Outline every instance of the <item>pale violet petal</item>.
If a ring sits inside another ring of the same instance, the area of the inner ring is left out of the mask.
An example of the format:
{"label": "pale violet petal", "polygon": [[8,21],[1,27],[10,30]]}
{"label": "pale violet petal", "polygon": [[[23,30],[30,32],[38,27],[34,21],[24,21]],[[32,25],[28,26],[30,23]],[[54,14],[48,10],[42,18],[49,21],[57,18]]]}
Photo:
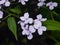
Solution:
{"label": "pale violet petal", "polygon": [[27,12],[25,13],[24,14],[24,18],[28,19],[29,17],[29,13]]}
{"label": "pale violet petal", "polygon": [[26,35],[29,35],[30,33],[27,29],[26,31]]}
{"label": "pale violet petal", "polygon": [[39,7],[41,7],[45,4],[43,2],[39,2],[37,5]]}
{"label": "pale violet petal", "polygon": [[35,29],[39,29],[39,26],[35,24],[33,25]]}
{"label": "pale violet petal", "polygon": [[35,29],[39,29],[42,25],[41,21],[37,20],[34,20],[34,25],[33,25]]}
{"label": "pale violet petal", "polygon": [[27,20],[23,17],[23,16],[19,18],[23,21]]}
{"label": "pale violet petal", "polygon": [[24,0],[21,0],[21,4],[24,5],[26,4]]}
{"label": "pale violet petal", "polygon": [[5,5],[6,6],[10,6],[10,2],[9,1],[5,2],[4,6]]}
{"label": "pale violet petal", "polygon": [[26,33],[24,29],[22,32],[22,35],[26,35]]}
{"label": "pale violet petal", "polygon": [[33,25],[30,25],[29,27],[29,31],[32,33],[36,32],[36,29],[34,29]]}
{"label": "pale violet petal", "polygon": [[31,18],[28,19],[29,24],[32,24],[33,23],[33,19]]}
{"label": "pale violet petal", "polygon": [[38,29],[42,26],[40,25],[35,24],[33,25],[35,29]]}
{"label": "pale violet petal", "polygon": [[29,35],[31,33],[29,31],[25,30],[23,30],[22,33],[22,35]]}
{"label": "pale violet petal", "polygon": [[40,22],[39,19],[35,19],[34,22],[34,24],[38,24]]}
{"label": "pale violet petal", "polygon": [[53,6],[49,6],[49,9],[52,10],[55,8]]}
{"label": "pale violet petal", "polygon": [[4,12],[0,11],[0,19],[3,18],[3,13]]}
{"label": "pale violet petal", "polygon": [[27,20],[26,19],[24,23],[27,24],[28,24],[29,21]]}
{"label": "pale violet petal", "polygon": [[47,20],[47,18],[42,18],[41,21],[43,21],[43,22]]}
{"label": "pale violet petal", "polygon": [[20,25],[23,26],[26,24],[24,22],[20,22]]}
{"label": "pale violet petal", "polygon": [[58,5],[55,1],[53,4],[54,7],[57,7]]}
{"label": "pale violet petal", "polygon": [[40,29],[37,30],[39,31],[37,31],[39,35],[42,35],[43,33],[43,31],[41,27]]}
{"label": "pale violet petal", "polygon": [[47,6],[51,6],[52,4],[52,2],[50,2],[45,5]]}
{"label": "pale violet petal", "polygon": [[5,3],[6,0],[0,0],[0,5]]}
{"label": "pale violet petal", "polygon": [[33,35],[31,34],[26,37],[30,40],[33,38]]}
{"label": "pale violet petal", "polygon": [[44,31],[46,31],[48,29],[44,26],[43,26],[40,28]]}
{"label": "pale violet petal", "polygon": [[38,16],[37,14],[37,19],[42,19],[42,15],[40,13]]}

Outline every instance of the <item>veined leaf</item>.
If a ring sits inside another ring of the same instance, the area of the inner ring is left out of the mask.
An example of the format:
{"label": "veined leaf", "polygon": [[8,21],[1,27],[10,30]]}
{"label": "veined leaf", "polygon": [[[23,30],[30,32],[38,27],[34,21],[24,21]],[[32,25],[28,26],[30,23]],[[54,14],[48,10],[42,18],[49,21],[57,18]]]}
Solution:
{"label": "veined leaf", "polygon": [[9,17],[7,20],[8,26],[10,30],[14,35],[17,41],[17,28],[16,23],[14,17]]}
{"label": "veined leaf", "polygon": [[43,23],[47,28],[47,30],[60,30],[60,22],[55,21],[51,20],[47,20],[47,21]]}

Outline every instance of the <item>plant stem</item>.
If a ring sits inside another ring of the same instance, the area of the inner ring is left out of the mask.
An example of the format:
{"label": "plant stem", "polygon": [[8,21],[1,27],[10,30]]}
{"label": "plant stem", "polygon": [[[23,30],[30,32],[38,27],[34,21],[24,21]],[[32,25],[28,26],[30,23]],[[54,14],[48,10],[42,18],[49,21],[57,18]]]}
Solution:
{"label": "plant stem", "polygon": [[20,17],[15,14],[10,13],[9,11],[5,10],[2,8],[3,11],[8,14],[5,18],[1,19],[3,20],[7,19],[9,16],[13,16],[17,18],[18,18]]}

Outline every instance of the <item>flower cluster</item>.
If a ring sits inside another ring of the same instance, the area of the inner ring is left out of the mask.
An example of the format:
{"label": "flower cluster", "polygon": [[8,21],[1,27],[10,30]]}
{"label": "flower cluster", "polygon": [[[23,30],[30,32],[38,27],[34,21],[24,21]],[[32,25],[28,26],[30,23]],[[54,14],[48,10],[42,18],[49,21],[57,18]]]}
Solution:
{"label": "flower cluster", "polygon": [[44,30],[45,31],[46,31],[46,27],[44,26],[42,26],[42,22],[43,22],[47,20],[46,18],[42,18],[42,15],[40,14],[36,16],[38,18],[34,20],[32,19],[34,18],[29,18],[29,13],[28,12],[23,15],[25,16],[20,17],[20,21],[17,23],[20,24],[23,31],[22,30],[22,35],[27,35],[27,37],[30,41],[33,37],[33,35],[31,35],[37,31],[39,35],[42,35]]}
{"label": "flower cluster", "polygon": [[46,0],[38,0],[39,2],[37,5],[39,8],[43,6],[44,5],[46,5],[47,8],[48,6],[50,10],[53,10],[55,6],[56,8],[58,6],[57,2],[51,2],[45,3]]}
{"label": "flower cluster", "polygon": [[[27,4],[25,2],[29,1],[27,0],[21,0],[17,1],[19,2],[23,5]],[[14,1],[16,0],[12,0]]]}
{"label": "flower cluster", "polygon": [[50,2],[45,5],[48,6],[50,10],[53,10],[55,6],[56,7],[59,5],[55,2]]}
{"label": "flower cluster", "polygon": [[[9,0],[0,0],[0,9],[1,9],[3,5],[7,7],[11,5],[10,4]],[[0,11],[0,19],[3,18],[3,13],[4,12]]]}
{"label": "flower cluster", "polygon": [[3,5],[7,7],[11,5],[10,4],[9,0],[0,0],[0,10]]}
{"label": "flower cluster", "polygon": [[[33,37],[33,33],[35,33],[37,31],[39,35],[42,35],[44,30],[45,32],[47,28],[44,26],[42,26],[42,22],[43,22],[47,20],[47,18],[42,18],[42,15],[40,14],[36,16],[36,19],[30,18],[29,17],[29,13],[27,12],[23,14],[25,15],[20,17],[20,21],[18,21],[18,25],[19,23],[22,29],[22,35],[26,35],[29,40],[31,40]],[[52,10],[59,5],[55,2],[51,2],[45,3],[46,0],[38,0],[38,4],[37,2],[38,9],[39,8],[45,5],[47,8],[48,6],[50,10]],[[11,5],[9,4],[11,4],[9,0],[0,0],[0,9],[2,9],[2,6],[6,6],[7,7]],[[26,5],[26,2],[30,1],[28,0],[18,0],[18,3],[21,3],[22,5]],[[4,12],[0,11],[0,19],[4,18],[3,17],[3,13]],[[11,1],[15,1],[17,0],[13,0]]]}

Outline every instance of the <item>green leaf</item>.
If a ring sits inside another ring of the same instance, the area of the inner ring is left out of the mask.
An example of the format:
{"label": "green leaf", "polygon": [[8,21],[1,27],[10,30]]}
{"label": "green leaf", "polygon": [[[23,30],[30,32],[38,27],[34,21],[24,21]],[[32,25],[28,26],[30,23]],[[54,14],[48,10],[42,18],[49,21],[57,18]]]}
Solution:
{"label": "green leaf", "polygon": [[18,6],[14,8],[11,8],[10,11],[14,13],[19,14],[21,13],[21,10],[19,6]]}
{"label": "green leaf", "polygon": [[17,41],[17,28],[16,23],[14,17],[9,17],[7,20],[8,26],[10,30],[14,35]]}
{"label": "green leaf", "polygon": [[55,21],[51,20],[47,20],[47,21],[43,23],[47,28],[47,30],[60,30],[60,22]]}

